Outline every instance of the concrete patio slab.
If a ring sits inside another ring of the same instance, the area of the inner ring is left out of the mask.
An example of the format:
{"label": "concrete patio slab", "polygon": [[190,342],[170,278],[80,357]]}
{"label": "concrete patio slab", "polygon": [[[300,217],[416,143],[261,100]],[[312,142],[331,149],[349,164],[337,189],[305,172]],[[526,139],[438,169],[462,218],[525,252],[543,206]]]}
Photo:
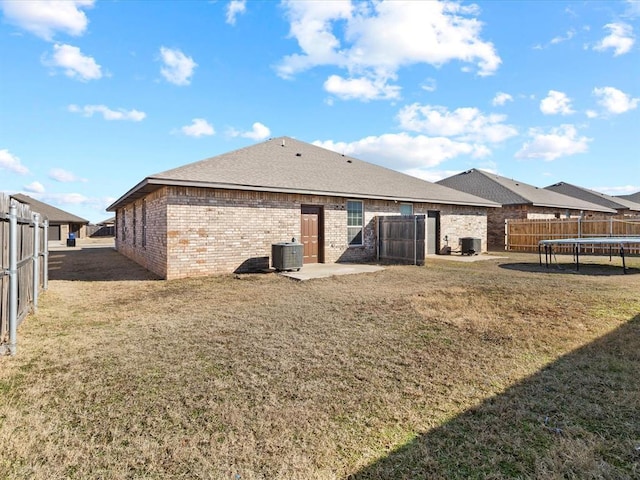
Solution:
{"label": "concrete patio slab", "polygon": [[338,275],[343,275],[365,273],[369,273],[384,270],[384,267],[376,265],[358,264],[330,263],[320,263],[316,264],[307,264],[302,267],[300,271],[288,271],[276,272],[280,275],[297,280],[302,281],[319,278],[325,278]]}

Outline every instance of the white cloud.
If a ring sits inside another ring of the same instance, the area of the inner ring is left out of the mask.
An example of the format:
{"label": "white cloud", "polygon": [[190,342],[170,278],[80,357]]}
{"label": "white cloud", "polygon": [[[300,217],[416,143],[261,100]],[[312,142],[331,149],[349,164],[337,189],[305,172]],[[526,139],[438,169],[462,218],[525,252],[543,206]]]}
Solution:
{"label": "white cloud", "polygon": [[256,141],[262,140],[268,138],[271,134],[270,129],[263,124],[259,122],[255,122],[252,126],[252,130],[243,132],[238,131],[234,129],[229,130],[228,134],[233,137],[238,137],[249,138]]}
{"label": "white cloud", "polygon": [[86,15],[82,10],[93,6],[95,0],[40,0],[16,1],[4,0],[0,4],[6,20],[10,23],[26,30],[47,41],[51,41],[56,32],[60,31],[74,36],[82,35],[86,29],[88,22]]}
{"label": "white cloud", "polygon": [[16,156],[10,153],[8,149],[0,149],[0,169],[4,169],[9,171],[23,175],[29,173],[28,168],[21,164],[21,160]]}
{"label": "white cloud", "polygon": [[[290,36],[297,40],[301,52],[284,57],[277,67],[278,74],[284,78],[290,78],[300,72],[319,66],[333,66],[347,70],[349,78],[377,79],[383,86],[388,78],[394,78],[401,67],[423,63],[438,67],[452,61],[458,61],[475,66],[479,75],[492,75],[502,63],[492,43],[484,41],[480,38],[482,23],[475,18],[479,10],[472,6],[463,6],[456,2],[379,2],[353,3],[348,1],[314,2],[285,1],[284,5],[290,24]],[[340,85],[345,89],[354,85],[346,85],[344,80]]]}
{"label": "white cloud", "polygon": [[566,32],[565,36],[557,36],[553,38],[550,42],[550,44],[556,44],[564,42],[570,40],[575,36],[576,32],[574,29],[570,29],[570,30]]}
{"label": "white cloud", "polygon": [[100,79],[102,75],[101,67],[92,57],[83,55],[79,48],[70,45],[62,44],[55,44],[53,48],[53,53],[51,57],[43,57],[42,63],[47,66],[62,68],[66,76],[77,80],[84,81]]}
{"label": "white cloud", "polygon": [[619,195],[625,195],[632,194],[636,192],[640,191],[640,184],[636,185],[629,185],[609,187],[595,187],[591,189],[605,194],[616,196]]}
{"label": "white cloud", "polygon": [[227,6],[226,19],[226,23],[231,25],[235,25],[237,15],[242,14],[246,12],[246,0],[231,0]]}
{"label": "white cloud", "polygon": [[551,161],[560,157],[574,155],[580,153],[584,153],[588,151],[588,143],[592,140],[583,136],[579,137],[577,130],[573,125],[566,124],[551,129],[549,133],[545,133],[539,129],[530,129],[529,136],[533,139],[529,142],[526,142],[522,147],[515,155],[516,158],[523,159],[542,159],[546,161]]}
{"label": "white cloud", "polygon": [[255,122],[252,126],[252,130],[245,133],[241,136],[255,140],[262,140],[270,136],[271,132],[270,129],[261,123]]}
{"label": "white cloud", "polygon": [[635,18],[640,17],[640,1],[638,0],[626,0],[627,7],[624,15],[627,17],[631,18]]}
{"label": "white cloud", "polygon": [[160,50],[161,57],[164,65],[161,69],[161,73],[168,82],[181,86],[189,85],[191,81],[191,77],[197,64],[192,58],[187,56],[182,52],[180,50],[167,48],[163,46]]}
{"label": "white cloud", "polygon": [[483,145],[461,142],[442,137],[430,137],[423,135],[412,136],[406,133],[397,134],[384,134],[380,136],[371,136],[352,142],[315,141],[313,144],[347,155],[356,157],[394,169],[406,171],[412,169],[434,167],[445,161],[461,155],[468,155],[478,159],[490,155],[490,150]]}
{"label": "white cloud", "polygon": [[505,105],[507,101],[513,101],[513,97],[509,94],[504,92],[498,92],[492,101],[492,105],[497,106],[501,106]]}
{"label": "white cloud", "polygon": [[620,114],[637,108],[640,98],[632,98],[627,94],[613,87],[604,87],[600,88],[594,88],[593,93],[598,99],[598,104],[602,106],[609,114]]}
{"label": "white cloud", "polygon": [[618,23],[611,23],[604,26],[604,28],[609,30],[610,34],[605,37],[592,48],[598,51],[604,51],[608,49],[614,49],[614,56],[618,56],[629,52],[634,44],[635,40],[633,33],[633,29],[631,25],[620,22]]}
{"label": "white cloud", "polygon": [[326,91],[344,100],[355,99],[359,99],[365,101],[381,99],[395,99],[399,98],[400,86],[386,85],[386,79],[374,78],[373,79],[362,77],[345,79],[337,75],[332,75],[324,82],[324,87]]}
{"label": "white cloud", "polygon": [[458,137],[458,140],[480,142],[499,143],[518,134],[515,127],[503,123],[506,119],[506,115],[491,114],[485,115],[476,108],[469,107],[459,108],[451,112],[444,106],[420,105],[416,103],[404,107],[399,111],[398,118],[401,128],[411,131],[435,136]]}
{"label": "white cloud", "polygon": [[138,122],[143,120],[146,116],[146,113],[136,110],[126,110],[121,108],[117,110],[113,110],[104,105],[86,105],[82,107],[73,104],[68,106],[68,111],[75,113],[80,113],[87,117],[92,117],[96,113],[101,114],[105,120],[112,121],[117,120],[130,121],[134,121]]}
{"label": "white cloud", "polygon": [[33,193],[41,194],[45,192],[45,188],[40,182],[36,181],[24,186],[24,190],[28,192]]}
{"label": "white cloud", "polygon": [[554,114],[568,115],[574,113],[571,107],[571,100],[565,93],[553,90],[550,90],[546,98],[543,99],[540,103],[540,110],[546,115],[556,115]]}
{"label": "white cloud", "polygon": [[40,195],[38,198],[46,203],[50,203],[56,205],[71,205],[90,204],[92,200],[84,195],[77,193],[50,193],[48,194]]}
{"label": "white cloud", "polygon": [[433,92],[437,90],[437,82],[435,79],[431,78],[427,78],[423,83],[421,86],[422,89],[429,92]]}
{"label": "white cloud", "polygon": [[181,127],[181,132],[186,135],[197,138],[203,136],[210,136],[215,134],[215,130],[213,126],[204,119],[202,118],[194,118],[191,124],[186,126]]}
{"label": "white cloud", "polygon": [[77,182],[85,182],[88,180],[78,177],[73,173],[63,169],[59,168],[52,168],[49,172],[49,178],[62,183]]}

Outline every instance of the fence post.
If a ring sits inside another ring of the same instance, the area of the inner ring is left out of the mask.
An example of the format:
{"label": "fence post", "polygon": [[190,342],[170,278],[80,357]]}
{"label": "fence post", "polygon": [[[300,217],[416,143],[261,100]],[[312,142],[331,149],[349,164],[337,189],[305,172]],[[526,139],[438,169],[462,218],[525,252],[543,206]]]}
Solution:
{"label": "fence post", "polygon": [[613,235],[613,218],[611,215],[610,220],[609,236],[612,237]]}
{"label": "fence post", "polygon": [[34,227],[33,240],[33,254],[32,258],[33,276],[33,310],[36,314],[38,306],[39,282],[39,234],[39,214],[33,213],[32,218]]}
{"label": "fence post", "polygon": [[509,219],[505,219],[504,238],[505,251],[509,251],[510,247],[509,242]]}
{"label": "fence post", "polygon": [[582,216],[578,217],[578,238],[581,238],[582,236],[582,229],[581,231],[582,223],[581,225]]}
{"label": "fence post", "polygon": [[12,202],[9,208],[9,314],[8,318],[9,328],[9,345],[8,350],[10,355],[15,355],[17,350],[17,322],[18,300],[18,283],[17,260],[17,247],[18,243],[17,232],[17,206]]}
{"label": "fence post", "polygon": [[45,219],[43,225],[44,225],[43,232],[43,290],[47,291],[48,287],[48,233],[49,223],[48,219]]}

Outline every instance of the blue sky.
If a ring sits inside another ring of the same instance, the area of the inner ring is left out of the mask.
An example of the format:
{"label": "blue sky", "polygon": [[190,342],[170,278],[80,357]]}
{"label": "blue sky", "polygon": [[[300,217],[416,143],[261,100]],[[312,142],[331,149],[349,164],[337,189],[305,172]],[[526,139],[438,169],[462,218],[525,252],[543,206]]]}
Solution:
{"label": "blue sky", "polygon": [[25,193],[96,223],[111,216],[105,208],[146,176],[279,136],[289,136],[432,181],[478,167],[540,187],[563,181],[611,194],[628,194],[640,190],[640,1],[348,2],[276,1],[0,1],[0,192]]}

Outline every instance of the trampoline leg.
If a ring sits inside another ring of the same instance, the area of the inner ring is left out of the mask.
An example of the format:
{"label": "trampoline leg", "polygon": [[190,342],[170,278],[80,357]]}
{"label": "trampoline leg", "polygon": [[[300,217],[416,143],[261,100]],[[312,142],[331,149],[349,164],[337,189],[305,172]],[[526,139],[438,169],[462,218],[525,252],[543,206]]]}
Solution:
{"label": "trampoline leg", "polygon": [[624,247],[621,246],[620,249],[620,254],[622,259],[623,267],[623,273],[626,274],[627,272],[625,261],[624,251]]}
{"label": "trampoline leg", "polygon": [[551,247],[549,245],[545,245],[545,267],[548,268],[549,266],[549,251]]}
{"label": "trampoline leg", "polygon": [[542,247],[539,243],[538,247],[539,259],[539,265],[542,266],[541,253]]}
{"label": "trampoline leg", "polygon": [[579,248],[580,250],[579,244],[576,244],[575,247],[575,251],[576,267],[576,271],[579,271]]}

